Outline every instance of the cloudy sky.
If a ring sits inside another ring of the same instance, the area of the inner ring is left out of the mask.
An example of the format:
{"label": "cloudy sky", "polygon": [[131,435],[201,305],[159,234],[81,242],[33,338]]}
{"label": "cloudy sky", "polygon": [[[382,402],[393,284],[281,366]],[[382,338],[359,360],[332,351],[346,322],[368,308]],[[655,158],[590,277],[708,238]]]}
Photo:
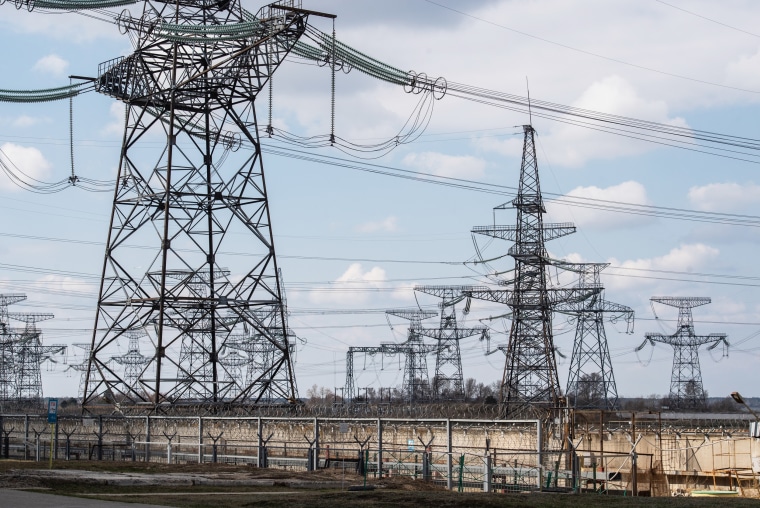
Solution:
{"label": "cloudy sky", "polygon": [[[461,2],[450,0],[338,1],[304,0],[304,8],[337,14],[335,29],[339,40],[394,67],[493,91],[549,102],[675,126],[754,139],[760,138],[760,8],[755,1],[659,0],[488,0]],[[758,184],[756,159],[728,151],[719,156],[690,139],[682,149],[534,116],[542,190],[549,196],[580,197],[683,211],[681,218],[616,212],[548,203],[550,222],[576,222],[578,233],[547,244],[554,258],[611,263],[604,277],[607,299],[635,308],[637,321],[631,335],[620,322],[606,325],[619,392],[623,397],[668,393],[673,349],[661,344],[635,353],[646,332],[673,333],[676,310],[649,302],[651,296],[708,296],[713,303],[694,310],[697,334],[726,332],[733,347],[726,358],[719,349],[700,353],[705,388],[712,397],[738,390],[753,396],[752,371],[760,351],[760,278],[756,266]],[[384,316],[383,309],[416,306],[435,308],[435,298],[412,293],[414,284],[482,284],[484,267],[473,263],[478,249],[486,259],[501,257],[510,245],[470,236],[473,225],[514,224],[514,211],[493,212],[508,196],[437,185],[268,154],[264,154],[279,262],[284,274],[293,329],[306,341],[299,345],[296,372],[301,393],[314,384],[329,387],[344,385],[346,348],[404,340],[405,322]],[[46,344],[89,342],[111,197],[74,188],[47,196],[22,190],[0,173],[0,293],[27,293],[29,300],[10,309],[21,312],[54,312],[56,319],[43,324]],[[479,182],[493,189],[518,186],[524,114],[451,95],[436,101],[426,128],[416,140],[370,160],[333,149],[315,153],[347,159],[366,169],[366,164]],[[130,41],[112,24],[83,15],[17,11],[8,2],[0,8],[0,40],[6,49],[2,89],[38,89],[68,84],[70,75],[95,76],[100,62],[131,52]],[[0,104],[0,150],[22,171],[41,182],[60,181],[71,173],[68,102],[41,104]],[[353,71],[337,74],[335,134],[356,144],[368,145],[395,138],[414,113],[420,97]],[[330,78],[328,70],[291,58],[274,76],[273,125],[299,136],[323,135],[330,131]],[[114,177],[118,157],[124,106],[92,93],[74,100],[74,172],[99,181]],[[500,378],[505,360],[501,352],[486,355],[486,343],[463,341],[464,374],[488,383]],[[388,386],[402,382],[398,360],[356,359],[357,386]],[[492,326],[492,347],[506,343],[504,319],[486,319],[507,311],[475,302],[464,323]],[[46,396],[76,393],[79,373],[59,367],[43,373]],[[575,327],[559,316],[555,322],[556,343],[568,360],[560,360],[560,382],[565,383]],[[694,212],[735,214],[756,225],[714,224]],[[315,27],[330,33],[330,20],[311,18]],[[509,259],[498,259],[487,269],[508,270]],[[262,97],[258,113],[265,118],[268,104]],[[259,3],[244,0],[246,9],[258,11]],[[265,144],[271,148],[283,146],[276,137]]]}

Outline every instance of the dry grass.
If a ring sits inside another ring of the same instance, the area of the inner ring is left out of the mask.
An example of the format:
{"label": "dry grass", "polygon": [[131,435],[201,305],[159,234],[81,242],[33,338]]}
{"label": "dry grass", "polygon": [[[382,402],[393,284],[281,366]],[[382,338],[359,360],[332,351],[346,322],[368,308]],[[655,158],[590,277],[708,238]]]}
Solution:
{"label": "dry grass", "polygon": [[[335,486],[360,485],[364,480],[356,475],[326,470],[308,473],[215,464],[195,464],[179,465],[87,461],[55,462],[54,468],[87,470],[99,472],[160,474],[165,473],[201,473],[205,476],[219,476],[272,481],[266,486],[236,486],[168,485],[122,486],[91,482],[86,479],[64,479],[35,475],[34,470],[44,469],[47,464],[21,461],[0,461],[0,486],[23,488],[46,488],[52,493],[126,502],[139,502],[187,508],[220,507],[240,508],[245,507],[286,507],[323,508],[386,506],[397,508],[417,508],[431,506],[438,508],[483,506],[487,507],[552,508],[578,507],[599,508],[612,507],[683,508],[720,506],[760,508],[760,501],[751,499],[663,498],[637,498],[613,496],[536,493],[530,494],[493,494],[449,492],[437,486],[405,478],[388,478],[367,482],[376,487],[374,491],[350,492]],[[293,488],[294,482],[300,482],[313,488]]]}

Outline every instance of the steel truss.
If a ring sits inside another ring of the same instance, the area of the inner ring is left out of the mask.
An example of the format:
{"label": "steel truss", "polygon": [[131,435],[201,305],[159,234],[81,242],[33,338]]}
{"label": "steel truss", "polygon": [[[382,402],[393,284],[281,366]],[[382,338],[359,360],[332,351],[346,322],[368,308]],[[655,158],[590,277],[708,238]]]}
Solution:
{"label": "steel truss", "polygon": [[532,415],[558,405],[561,399],[552,328],[552,308],[561,302],[581,301],[598,292],[598,289],[549,289],[547,282],[547,267],[552,264],[545,247],[546,242],[575,232],[575,226],[569,223],[545,224],[542,219],[546,211],[542,198],[534,139],[535,131],[529,124],[524,129],[524,142],[518,192],[516,199],[495,208],[499,210],[513,208],[517,211],[516,226],[489,226],[473,228],[473,233],[514,242],[508,253],[515,260],[514,279],[502,283],[512,288],[504,290],[492,290],[488,288],[473,288],[463,292],[468,296],[509,305],[512,312],[512,324],[508,340],[500,397],[504,413],[511,416]]}
{"label": "steel truss", "polygon": [[488,329],[484,326],[477,326],[469,328],[458,327],[456,313],[456,304],[464,300],[470,301],[462,292],[462,288],[458,286],[416,286],[414,290],[441,298],[439,305],[440,310],[440,328],[421,328],[419,334],[436,340],[436,365],[432,388],[434,398],[438,399],[463,400],[465,395],[460,343],[462,339],[479,335],[481,339],[486,338]]}
{"label": "steel truss", "polygon": [[671,335],[655,333],[646,333],[644,343],[638,347],[639,351],[648,342],[653,345],[658,342],[670,345],[674,348],[674,353],[669,398],[669,408],[679,410],[693,410],[706,409],[706,394],[703,387],[698,351],[700,346],[710,344],[707,349],[711,350],[721,344],[727,349],[729,344],[725,333],[715,333],[707,335],[696,335],[693,321],[692,308],[712,303],[709,297],[652,297],[650,301],[678,308],[677,331]]}
{"label": "steel truss", "polygon": [[569,315],[576,320],[576,331],[566,392],[570,405],[578,409],[616,409],[618,404],[618,394],[604,324],[605,320],[612,321],[625,320],[628,332],[632,332],[634,312],[631,308],[605,300],[601,280],[601,272],[610,265],[606,263],[568,263],[555,261],[554,265],[569,271],[576,272],[578,279],[576,287],[580,289],[599,289],[601,292],[581,301],[562,302],[555,307],[555,311]]}
{"label": "steel truss", "polygon": [[[136,49],[132,55],[101,64],[96,90],[126,103],[125,130],[99,296],[95,330],[82,403],[87,412],[101,404],[138,405],[164,410],[182,406],[247,407],[253,404],[295,402],[297,393],[283,298],[279,281],[254,100],[305,30],[309,13],[293,6],[267,5],[251,20],[237,0],[210,2],[202,0],[159,1],[147,0],[141,17],[120,16],[120,27],[129,34]],[[224,350],[243,329],[252,330],[269,345],[269,358],[253,360],[264,366],[252,379],[235,377],[237,366],[221,361]],[[112,365],[117,344],[137,328],[145,331],[152,350],[135,383]],[[256,30],[246,37],[224,35],[224,26],[247,24]],[[135,245],[151,246],[153,250],[133,249]],[[227,255],[245,250],[247,257]],[[215,30],[193,30],[205,26]]]}

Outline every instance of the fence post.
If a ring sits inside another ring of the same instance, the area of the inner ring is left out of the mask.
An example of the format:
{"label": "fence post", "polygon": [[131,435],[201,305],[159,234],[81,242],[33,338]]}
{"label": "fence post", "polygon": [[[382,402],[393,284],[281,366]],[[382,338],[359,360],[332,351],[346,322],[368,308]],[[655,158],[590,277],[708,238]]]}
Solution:
{"label": "fence post", "polygon": [[24,445],[24,460],[28,460],[29,458],[28,446],[29,440],[29,416],[27,413],[25,416]]}
{"label": "fence post", "polygon": [[381,418],[377,418],[377,448],[377,477],[382,479],[383,473],[383,433],[382,422]]}
{"label": "fence post", "polygon": [[150,456],[151,429],[150,422],[150,416],[146,416],[146,424],[145,447],[145,462],[150,462],[151,457]]}
{"label": "fence post", "polygon": [[447,489],[452,490],[453,486],[452,477],[453,473],[452,460],[452,437],[451,420],[447,418],[446,422],[447,444],[447,456],[446,460],[447,472]]}
{"label": "fence post", "polygon": [[[540,492],[543,488],[543,483],[542,479],[543,469],[543,462],[542,447],[543,435],[541,423],[541,420],[536,420],[536,434],[537,442],[536,446],[537,476],[537,486]],[[547,482],[547,489],[549,486]]]}
{"label": "fence post", "polygon": [[59,434],[59,424],[57,420],[55,424],[54,446],[54,459],[58,461]]}
{"label": "fence post", "polygon": [[203,418],[198,416],[198,463],[203,463],[204,459],[203,442]]}
{"label": "fence post", "polygon": [[492,480],[492,467],[491,456],[487,450],[484,457],[484,483],[483,488],[484,492],[491,492]]}
{"label": "fence post", "polygon": [[261,460],[265,457],[262,457],[263,449],[263,430],[261,417],[258,417],[257,424],[257,438],[258,442],[257,463],[258,468],[267,467],[262,465],[263,461]]}
{"label": "fence post", "polygon": [[319,458],[320,440],[319,423],[318,418],[314,418],[314,433],[313,456],[312,454],[313,461],[312,470],[319,470]]}
{"label": "fence post", "polygon": [[103,461],[103,448],[102,450],[103,442],[103,416],[99,415],[99,419],[98,442],[98,453],[97,457],[99,461]]}
{"label": "fence post", "polygon": [[462,492],[463,490],[463,476],[464,470],[465,456],[464,454],[460,456],[459,464],[458,485],[458,492]]}

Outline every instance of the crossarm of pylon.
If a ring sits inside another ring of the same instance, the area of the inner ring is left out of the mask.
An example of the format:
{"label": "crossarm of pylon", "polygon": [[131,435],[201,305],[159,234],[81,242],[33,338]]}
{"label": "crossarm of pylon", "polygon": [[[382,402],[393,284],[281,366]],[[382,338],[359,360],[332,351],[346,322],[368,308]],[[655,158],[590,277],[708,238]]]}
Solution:
{"label": "crossarm of pylon", "polygon": [[[518,227],[507,225],[498,225],[494,226],[474,226],[471,233],[479,234],[499,239],[511,241],[516,241],[517,237]],[[576,229],[572,223],[559,223],[555,224],[543,224],[544,241],[548,241],[574,233]]]}
{"label": "crossarm of pylon", "polygon": [[[559,288],[555,289],[547,289],[548,302],[543,302],[537,299],[535,303],[535,307],[541,307],[547,303],[553,307],[561,303],[564,305],[574,304],[582,301],[600,292],[600,288]],[[471,290],[464,291],[465,294],[473,298],[509,305],[514,301],[515,290],[493,289],[484,287]],[[524,297],[522,305],[528,305],[528,301]]]}
{"label": "crossarm of pylon", "polygon": [[467,328],[439,329],[441,328],[430,329],[424,328],[418,331],[420,335],[438,340],[459,340],[477,335],[484,336],[487,332],[487,328],[482,326]]}
{"label": "crossarm of pylon", "polygon": [[604,313],[607,320],[614,321],[624,319],[629,323],[634,317],[634,311],[630,307],[599,298],[590,298],[587,300],[576,300],[565,302],[559,302],[554,308],[555,311],[566,314],[578,315],[584,313]]}
{"label": "crossarm of pylon", "polygon": [[711,303],[711,298],[707,297],[660,297],[656,296],[650,298],[650,301],[657,302],[666,305],[679,308],[693,308]]}
{"label": "crossarm of pylon", "polygon": [[465,292],[480,289],[475,286],[446,286],[424,285],[422,286],[415,286],[413,290],[441,298],[453,295],[464,295]]}
{"label": "crossarm of pylon", "polygon": [[701,335],[681,334],[677,333],[673,335],[667,335],[656,333],[645,333],[646,340],[667,344],[676,347],[697,347],[702,345],[715,343],[717,341],[726,340],[727,335],[723,333],[716,333],[705,335]]}

